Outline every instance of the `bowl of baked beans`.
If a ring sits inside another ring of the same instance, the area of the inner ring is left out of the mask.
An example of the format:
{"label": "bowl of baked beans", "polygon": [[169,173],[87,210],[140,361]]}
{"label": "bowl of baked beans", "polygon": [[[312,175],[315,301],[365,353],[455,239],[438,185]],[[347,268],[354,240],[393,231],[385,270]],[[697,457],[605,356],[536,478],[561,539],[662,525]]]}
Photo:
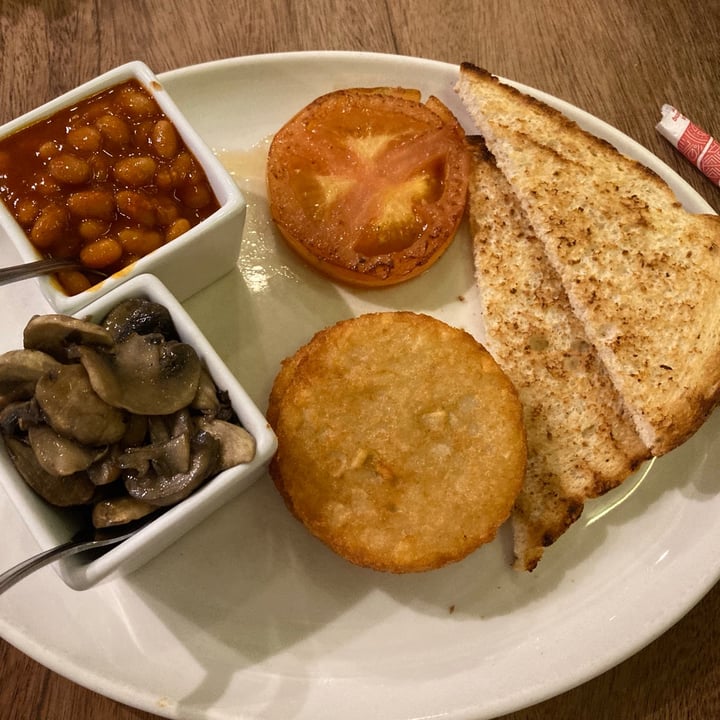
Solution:
{"label": "bowl of baked beans", "polygon": [[181,302],[236,267],[245,215],[245,201],[234,180],[184,116],[152,71],[143,62],[132,62],[113,69],[0,127],[0,225],[25,263],[45,258],[77,260],[78,269],[64,270],[37,280],[45,297],[56,311],[71,314],[131,277],[143,273],[155,274]]}

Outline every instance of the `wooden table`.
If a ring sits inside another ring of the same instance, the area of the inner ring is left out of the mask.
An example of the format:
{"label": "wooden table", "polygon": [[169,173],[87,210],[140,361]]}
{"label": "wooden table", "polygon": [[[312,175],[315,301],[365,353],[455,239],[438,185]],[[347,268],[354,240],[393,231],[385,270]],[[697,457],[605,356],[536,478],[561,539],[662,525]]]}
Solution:
{"label": "wooden table", "polygon": [[[661,104],[669,101],[719,138],[718,70],[720,58],[720,14],[717,3],[700,0],[607,0],[323,0],[276,3],[271,0],[179,0],[171,3],[160,0],[1,0],[0,5],[0,47],[4,64],[0,79],[0,122],[5,122],[106,69],[132,59],[142,59],[158,72],[215,59],[268,52],[327,49],[375,51],[420,56],[455,63],[466,60],[574,103],[632,136],[671,166],[720,211],[720,191],[674,151],[654,130]],[[534,707],[506,716],[505,720],[557,720],[585,718],[623,720],[666,720],[720,717],[720,586],[716,586],[682,621],[640,653],[587,684]],[[145,720],[152,716],[104,698],[49,671],[0,640],[0,717],[4,719]]]}

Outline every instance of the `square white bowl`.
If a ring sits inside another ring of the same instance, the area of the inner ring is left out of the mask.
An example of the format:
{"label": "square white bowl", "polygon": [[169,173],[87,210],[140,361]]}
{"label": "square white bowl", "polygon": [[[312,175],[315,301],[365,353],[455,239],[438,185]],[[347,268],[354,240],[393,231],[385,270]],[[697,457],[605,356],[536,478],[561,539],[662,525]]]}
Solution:
{"label": "square white bowl", "polygon": [[[245,199],[231,176],[181,112],[155,75],[143,62],[134,61],[115,68],[93,79],[0,127],[0,140],[7,137],[89,97],[134,78],[149,92],[178,131],[179,135],[202,167],[220,206],[213,214],[181,235],[87,290],[73,296],[67,295],[51,275],[38,278],[41,292],[57,312],[71,314],[132,277],[145,273],[155,274],[181,302],[235,268],[239,254],[246,209]],[[15,246],[23,262],[32,262],[43,258],[41,253],[36,249],[4,203],[0,200],[0,225]]]}
{"label": "square white bowl", "polygon": [[[236,466],[219,473],[185,499],[171,507],[127,540],[87,564],[79,555],[63,558],[53,565],[67,585],[76,590],[84,590],[104,580],[128,574],[151,559],[208,516],[251,485],[264,470],[276,450],[277,440],[265,417],[221,359],[193,321],[170,291],[154,276],[140,274],[76,313],[77,317],[99,321],[116,305],[128,298],[143,297],[164,305],[170,313],[181,340],[193,346],[220,390],[227,391],[232,406],[240,422],[256,440],[256,454],[249,463]],[[46,550],[69,540],[81,527],[74,514],[52,506],[32,491],[15,469],[1,440],[0,443],[0,482],[42,550]]]}

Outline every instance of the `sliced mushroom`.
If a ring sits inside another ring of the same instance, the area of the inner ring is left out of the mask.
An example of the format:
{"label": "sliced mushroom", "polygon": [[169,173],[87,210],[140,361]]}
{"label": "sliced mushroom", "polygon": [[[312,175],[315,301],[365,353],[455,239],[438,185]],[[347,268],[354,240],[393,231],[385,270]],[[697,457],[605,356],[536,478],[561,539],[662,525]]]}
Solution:
{"label": "sliced mushroom", "polygon": [[131,497],[117,497],[98,502],[94,505],[92,513],[92,520],[94,528],[106,528],[129,523],[142,518],[156,511],[157,507]]}
{"label": "sliced mushroom", "polygon": [[119,454],[118,445],[112,445],[109,452],[100,459],[91,465],[87,470],[87,474],[91,482],[97,487],[103,487],[112,483],[120,478],[122,470],[118,461]]}
{"label": "sliced mushroom", "polygon": [[118,461],[121,468],[125,470],[134,470],[138,477],[147,474],[150,470],[150,464],[156,473],[163,475],[188,472],[190,466],[191,440],[189,433],[179,435],[162,442],[134,448],[129,448],[119,455]]}
{"label": "sliced mushroom", "polygon": [[109,312],[102,322],[102,326],[110,332],[116,342],[121,342],[133,333],[143,335],[160,333],[165,340],[179,340],[170,312],[163,305],[144,298],[129,298],[119,304]]}
{"label": "sliced mushroom", "polygon": [[101,446],[117,442],[125,433],[125,414],[119,409],[108,404],[98,396],[91,385],[87,373],[81,364],[60,365],[62,366],[45,374],[37,383],[35,397],[49,424],[59,433],[88,445]]}
{"label": "sliced mushroom", "polygon": [[216,415],[216,418],[232,422],[238,420],[233,409],[231,400],[229,394],[226,390],[222,390],[218,389],[217,393],[220,404],[220,407]]}
{"label": "sliced mushroom", "polygon": [[197,392],[191,403],[193,409],[208,415],[217,416],[221,406],[218,396],[216,386],[208,370],[203,366],[201,370]]}
{"label": "sliced mushroom", "polygon": [[81,344],[111,348],[113,344],[112,335],[104,328],[95,323],[60,314],[34,315],[24,329],[23,339],[25,348],[42,351],[61,362],[65,362],[69,359],[72,347]]}
{"label": "sliced mushroom", "polygon": [[236,424],[217,419],[198,418],[197,423],[199,428],[211,434],[219,442],[220,450],[218,472],[240,464],[250,462],[255,455],[256,445],[254,437],[242,427]]}
{"label": "sliced mushroom", "polygon": [[49,370],[59,365],[58,361],[42,351],[27,349],[11,350],[0,355],[0,408],[6,407],[10,402],[30,399],[34,393],[35,385],[40,377]]}
{"label": "sliced mushroom", "polygon": [[143,501],[158,507],[172,505],[184,499],[207,480],[216,471],[219,451],[219,442],[209,433],[201,431],[192,439],[190,468],[187,472],[165,476],[159,475],[152,471],[141,477],[129,476],[124,483],[129,495]]}
{"label": "sliced mushroom", "polygon": [[146,444],[139,443],[133,447],[127,447],[119,457],[119,461],[123,469],[132,470],[138,475],[143,475],[148,472],[151,462],[157,474],[166,475],[187,472],[190,464],[190,451],[192,434],[195,430],[189,411],[185,408],[170,416],[147,416],[148,433],[150,442]]}
{"label": "sliced mushroom", "polygon": [[196,429],[194,425],[188,408],[183,408],[172,415],[166,417],[167,426],[171,437],[176,437],[181,435],[192,436]]}
{"label": "sliced mushroom", "polygon": [[166,441],[171,438],[183,434],[193,434],[194,428],[188,408],[183,408],[178,411],[170,415],[160,416],[152,416],[148,417],[148,426],[150,439],[153,443]]}
{"label": "sliced mushroom", "polygon": [[54,476],[67,476],[87,469],[104,454],[105,449],[100,449],[81,444],[71,439],[61,436],[52,428],[45,424],[29,427],[28,440],[39,464],[45,471]]}
{"label": "sliced mushroom", "polygon": [[25,434],[29,428],[43,422],[42,414],[36,400],[32,400],[14,402],[5,407],[0,413],[0,432],[3,436],[7,437]]}
{"label": "sliced mushroom", "polygon": [[79,347],[80,361],[87,371],[92,385],[98,395],[111,405],[139,414],[148,415],[165,415],[173,413],[189,404],[197,391],[201,366],[200,360],[194,349],[189,345],[177,342],[157,342],[157,336],[132,334],[126,340],[117,344],[115,354],[104,353],[89,347]]}
{"label": "sliced mushroom", "polygon": [[130,413],[127,420],[126,430],[120,442],[121,448],[135,447],[144,444],[148,431],[148,422],[151,418],[143,415],[139,415]]}
{"label": "sliced mushroom", "polygon": [[62,507],[86,504],[91,501],[95,491],[94,486],[83,472],[64,477],[56,477],[46,472],[39,464],[32,449],[24,443],[14,438],[5,438],[8,452],[16,468],[27,484],[39,495],[51,504]]}
{"label": "sliced mushroom", "polygon": [[171,438],[171,429],[167,416],[156,415],[158,416],[149,416],[147,419],[148,434],[151,443],[155,444],[165,442]]}

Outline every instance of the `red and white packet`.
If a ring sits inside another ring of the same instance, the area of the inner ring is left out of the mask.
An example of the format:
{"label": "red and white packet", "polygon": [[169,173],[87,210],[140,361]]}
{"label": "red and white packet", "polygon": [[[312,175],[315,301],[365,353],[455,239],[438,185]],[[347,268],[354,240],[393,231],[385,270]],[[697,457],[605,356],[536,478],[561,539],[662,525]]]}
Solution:
{"label": "red and white packet", "polygon": [[661,120],[656,126],[656,130],[664,137],[685,157],[690,161],[714,183],[720,186],[720,143],[686,117],[675,108],[665,103],[661,109],[662,116]]}

